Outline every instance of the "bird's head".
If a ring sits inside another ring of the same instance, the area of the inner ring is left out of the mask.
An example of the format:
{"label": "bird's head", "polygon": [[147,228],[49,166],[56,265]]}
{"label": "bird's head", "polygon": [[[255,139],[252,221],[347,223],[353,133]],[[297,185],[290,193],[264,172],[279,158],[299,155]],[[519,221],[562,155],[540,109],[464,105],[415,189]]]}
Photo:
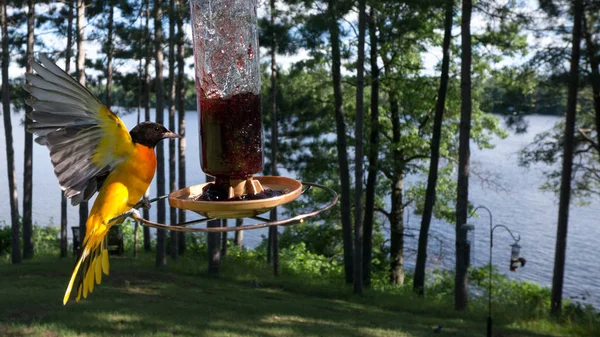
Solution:
{"label": "bird's head", "polygon": [[151,122],[143,122],[133,128],[130,132],[131,137],[134,142],[148,147],[153,148],[162,140],[168,138],[182,138],[177,134],[170,131],[162,125],[157,123]]}

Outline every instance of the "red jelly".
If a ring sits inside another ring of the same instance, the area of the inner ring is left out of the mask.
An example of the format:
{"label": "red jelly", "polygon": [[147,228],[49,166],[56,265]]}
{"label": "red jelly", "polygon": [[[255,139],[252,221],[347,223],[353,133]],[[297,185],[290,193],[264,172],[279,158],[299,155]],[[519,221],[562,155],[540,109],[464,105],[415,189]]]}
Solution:
{"label": "red jelly", "polygon": [[228,98],[214,97],[206,97],[202,89],[199,100],[200,120],[200,126],[201,160],[202,170],[207,174],[215,177],[219,180],[224,179],[244,179],[262,171],[263,165],[261,108],[261,99],[259,95],[252,93],[246,93],[236,94]]}

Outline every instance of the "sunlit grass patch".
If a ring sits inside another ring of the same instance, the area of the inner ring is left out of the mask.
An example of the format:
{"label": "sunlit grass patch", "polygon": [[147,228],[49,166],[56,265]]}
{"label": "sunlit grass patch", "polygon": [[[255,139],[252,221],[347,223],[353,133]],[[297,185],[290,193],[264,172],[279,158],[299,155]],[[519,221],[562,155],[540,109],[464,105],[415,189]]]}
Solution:
{"label": "sunlit grass patch", "polygon": [[[353,295],[350,285],[331,280],[306,278],[283,271],[281,277],[273,277],[271,268],[264,263],[238,257],[225,259],[220,277],[207,276],[204,258],[188,256],[170,262],[166,268],[155,269],[153,255],[143,254],[136,259],[126,257],[111,259],[111,272],[87,299],[77,303],[73,300],[64,307],[61,302],[74,259],[36,258],[21,265],[0,264],[0,336],[239,336],[343,336],[356,337],[413,336],[417,337],[438,336],[432,331],[442,324],[444,336],[476,337],[485,334],[486,311],[475,299],[467,312],[455,312],[450,298],[442,296],[420,298],[407,288],[388,292],[384,289],[367,289],[363,298]],[[582,327],[581,322],[560,322],[535,318],[520,319],[510,316],[495,316],[495,331],[504,336],[594,336],[592,327]]]}

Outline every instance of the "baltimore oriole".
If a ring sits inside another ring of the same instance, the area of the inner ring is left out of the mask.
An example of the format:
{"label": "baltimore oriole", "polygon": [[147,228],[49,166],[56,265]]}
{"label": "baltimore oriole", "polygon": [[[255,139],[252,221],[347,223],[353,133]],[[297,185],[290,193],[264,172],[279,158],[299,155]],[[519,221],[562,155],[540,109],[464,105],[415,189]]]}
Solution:
{"label": "baltimore oriole", "polygon": [[26,102],[34,109],[28,116],[32,121],[28,130],[37,135],[36,142],[48,147],[55,173],[63,190],[73,205],[86,201],[99,191],[86,223],[86,232],[82,244],[82,249],[67,287],[62,304],[67,304],[78,272],[79,278],[76,300],[86,296],[94,290],[94,283],[100,284],[103,273],[109,275],[109,267],[106,235],[110,227],[124,219],[115,217],[133,209],[152,181],[156,168],[156,160],[154,148],[161,139],[180,137],[159,124],[150,122],[141,123],[128,132],[122,120],[107,108],[82,85],[76,81],[44,55],[40,55],[41,64],[33,62],[33,68],[38,75],[26,74],[25,88],[33,97]]}

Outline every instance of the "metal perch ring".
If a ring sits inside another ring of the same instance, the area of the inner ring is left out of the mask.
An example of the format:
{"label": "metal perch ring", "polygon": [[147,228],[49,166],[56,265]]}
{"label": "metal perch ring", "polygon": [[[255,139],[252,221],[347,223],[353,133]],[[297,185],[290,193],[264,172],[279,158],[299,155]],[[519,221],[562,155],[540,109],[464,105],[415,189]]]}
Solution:
{"label": "metal perch ring", "polygon": [[[302,191],[302,195],[313,188],[321,189],[327,192],[332,196],[332,200],[328,204],[321,208],[311,212],[300,214],[285,220],[271,221],[269,219],[257,216],[249,217],[251,219],[262,221],[262,223],[245,225],[233,227],[210,227],[200,228],[186,227],[192,225],[218,219],[206,217],[181,223],[174,225],[167,225],[151,221],[132,214],[131,217],[145,226],[160,229],[182,232],[225,232],[256,229],[274,226],[286,226],[302,222],[307,218],[317,215],[333,207],[338,201],[338,194],[332,189],[324,185],[308,182],[301,182],[307,188]],[[168,198],[168,194],[147,201],[149,204],[160,200]],[[137,210],[142,205],[137,205],[136,208]]]}

